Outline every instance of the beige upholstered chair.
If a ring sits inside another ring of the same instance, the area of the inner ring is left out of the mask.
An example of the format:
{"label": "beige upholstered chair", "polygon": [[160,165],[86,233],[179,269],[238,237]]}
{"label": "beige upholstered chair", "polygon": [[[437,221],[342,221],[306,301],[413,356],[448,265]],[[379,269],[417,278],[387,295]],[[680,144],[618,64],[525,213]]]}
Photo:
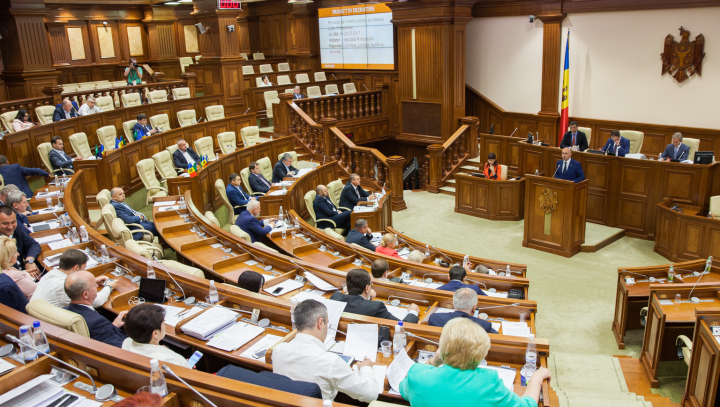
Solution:
{"label": "beige upholstered chair", "polygon": [[32,317],[43,322],[53,325],[74,333],[89,338],[90,334],[86,322],[82,316],[78,314],[60,307],[53,305],[42,299],[36,299],[27,304],[26,309],[27,314]]}
{"label": "beige upholstered chair", "polygon": [[234,225],[231,225],[229,230],[233,235],[237,236],[246,241],[250,243],[252,240],[250,235],[241,229],[236,225],[232,224]]}
{"label": "beige upholstered chair", "polygon": [[35,113],[37,117],[40,124],[43,125],[52,123],[52,117],[54,113],[55,106],[47,105],[45,106],[40,106],[35,108]]}
{"label": "beige upholstered chair", "polygon": [[258,60],[265,59],[264,53],[263,53],[257,52],[259,53],[253,53],[253,58],[254,60]]}
{"label": "beige upholstered chair", "polygon": [[94,156],[94,154],[91,150],[87,139],[87,135],[83,132],[79,132],[81,133],[76,133],[70,136],[69,139],[73,150],[77,156],[86,159]]}
{"label": "beige upholstered chair", "polygon": [[242,66],[242,71],[243,75],[251,75],[255,74],[253,65],[244,65],[246,66]]}
{"label": "beige upholstered chair", "polygon": [[149,118],[149,121],[152,127],[156,129],[160,128],[165,131],[171,129],[170,122],[168,114],[164,113],[162,114],[155,115]]}
{"label": "beige upholstered chair", "polygon": [[266,114],[268,118],[273,118],[273,109],[272,104],[279,104],[280,100],[277,91],[269,91],[264,93],[264,97],[266,105]]}
{"label": "beige upholstered chair", "polygon": [[156,103],[165,102],[168,100],[167,97],[167,91],[165,90],[155,90],[157,91],[152,91],[148,93],[148,102],[151,103]]}
{"label": "beige upholstered chair", "polygon": [[115,110],[115,104],[112,96],[104,96],[96,98],[96,104],[103,112]]}
{"label": "beige upholstered chair", "polygon": [[207,136],[199,139],[194,142],[194,149],[197,154],[202,157],[207,155],[208,160],[215,160],[216,158],[214,151],[213,141],[211,136]]}
{"label": "beige upholstered chair", "polygon": [[146,204],[153,202],[154,198],[168,196],[167,190],[157,179],[155,173],[155,168],[153,159],[144,159],[136,162],[136,169],[141,180],[147,191],[146,198]]}
{"label": "beige upholstered chair", "polygon": [[586,136],[587,142],[588,142],[588,146],[591,146],[592,134],[592,128],[586,127],[578,127],[578,131],[579,131],[583,132]]}
{"label": "beige upholstered chair", "polygon": [[180,127],[185,127],[190,125],[197,124],[197,119],[195,110],[184,110],[176,112],[177,117]]}
{"label": "beige upholstered chair", "polygon": [[710,197],[709,204],[709,212],[713,214],[716,218],[720,218],[720,195],[716,196]]}
{"label": "beige upholstered chair", "polygon": [[200,60],[202,56],[200,55],[198,55],[193,58],[195,58],[195,62],[198,63],[199,63]]}
{"label": "beige upholstered chair", "polygon": [[325,94],[327,95],[338,94],[339,92],[337,84],[329,84],[325,86]]}
{"label": "beige upholstered chair", "polygon": [[[166,148],[166,150],[169,154],[171,158],[171,163],[172,161],[172,156],[177,149],[178,149],[177,144],[172,144]],[[175,167],[176,169],[181,170],[186,170],[186,168],[179,168]]]}
{"label": "beige upholstered chair", "polygon": [[146,230],[142,229],[130,230],[120,218],[115,218],[112,222],[112,229],[111,233],[116,237],[117,241],[121,246],[125,247],[126,242],[134,240],[132,233],[142,233],[142,239],[138,241],[141,245],[145,245],[152,242],[154,239],[154,235],[150,232]]}
{"label": "beige upholstered chair", "polygon": [[308,98],[314,98],[322,96],[322,94],[319,86],[309,86],[307,89],[307,94]]}
{"label": "beige upholstered chair", "polygon": [[212,211],[206,211],[205,214],[205,216],[210,222],[211,223],[219,227],[222,227],[219,220],[217,219]]}
{"label": "beige upholstered chair", "polygon": [[286,85],[293,84],[291,83],[289,75],[278,75],[277,78],[277,84],[275,85]]}
{"label": "beige upholstered chair", "polygon": [[96,132],[99,141],[104,147],[106,152],[109,152],[115,149],[115,144],[117,137],[117,132],[115,127],[111,125],[98,128]]}
{"label": "beige upholstered chair", "polygon": [[314,79],[316,82],[323,81],[328,81],[324,72],[315,72],[314,75]]}
{"label": "beige upholstered chair", "polygon": [[96,88],[96,86],[94,82],[89,82],[87,83],[78,83],[78,91],[95,90]]}
{"label": "beige upholstered chair", "polygon": [[112,81],[111,84],[113,88],[121,87],[125,87],[127,84],[127,82],[123,80],[121,81]]}
{"label": "beige upholstered chair", "polygon": [[215,105],[211,106],[207,106],[205,109],[205,115],[208,121],[220,120],[225,118],[223,105]]}
{"label": "beige upholstered chair", "polygon": [[255,79],[256,85],[255,83],[255,87],[261,87],[263,83],[263,82],[261,77],[256,77]]}
{"label": "beige upholstered chair", "polygon": [[177,173],[173,165],[172,157],[167,150],[163,150],[153,155],[152,159],[158,172],[163,180],[168,180],[166,179],[177,177]]}
{"label": "beige upholstered chair", "polygon": [[[687,336],[683,335],[679,335],[676,340],[676,346],[681,346],[682,360],[689,366],[690,366],[692,351],[692,347],[693,343]],[[682,342],[682,345],[679,344]]]}
{"label": "beige upholstered chair", "polygon": [[644,139],[644,134],[643,132],[628,130],[620,130],[620,136],[627,138],[630,142],[630,149],[629,153],[633,154],[640,153],[641,151]]}
{"label": "beige upholstered chair", "polygon": [[270,73],[274,72],[272,68],[271,64],[263,64],[259,66],[260,73]]}
{"label": "beige upholstered chair", "polygon": [[[311,216],[312,220],[312,226],[317,226],[317,220],[313,204],[316,197],[316,190],[312,190],[307,192],[304,196],[304,201],[305,201],[308,212]],[[336,233],[341,235],[344,233],[345,229],[335,227],[331,229]],[[327,219],[323,219],[323,222],[328,222],[335,226],[337,226],[333,220]]]}
{"label": "beige upholstered chair", "polygon": [[296,82],[294,82],[298,84],[303,83],[308,83],[310,82],[309,77],[307,73],[303,73],[299,74],[296,74]]}
{"label": "beige upholstered chair", "polygon": [[185,73],[186,72],[185,68],[188,66],[193,64],[193,59],[190,57],[180,57],[179,59],[181,71],[181,73]]}
{"label": "beige upholstered chair", "polygon": [[248,59],[248,57],[247,53],[241,53],[243,52],[239,53],[241,57],[246,58],[244,59]]}
{"label": "beige upholstered chair", "polygon": [[189,266],[183,264],[173,260],[169,260],[159,259],[162,264],[173,269],[195,276],[204,279],[205,277],[204,272],[197,268]]}
{"label": "beige upholstered chair", "polygon": [[698,151],[700,143],[700,139],[697,139],[684,137],[683,139],[683,143],[687,145],[688,145],[689,149],[688,157],[684,159],[694,161],[694,157],[696,152]]}
{"label": "beige upholstered chair", "polygon": [[507,173],[508,169],[507,165],[500,164],[500,179],[503,180],[507,180]]}
{"label": "beige upholstered chair", "polygon": [[246,147],[252,146],[260,142],[259,130],[259,126],[248,126],[241,129],[241,136],[243,143]]}
{"label": "beige upholstered chair", "polygon": [[128,121],[123,122],[123,130],[126,137],[129,142],[131,142],[135,141],[135,136],[133,133],[134,126],[138,123],[137,120],[133,119]]}
{"label": "beige upholstered chair", "polygon": [[268,157],[264,157],[256,161],[260,167],[261,173],[264,177],[265,179],[270,181],[272,180],[272,176],[273,166],[274,165]]}
{"label": "beige upholstered chair", "polygon": [[60,87],[61,85],[63,89],[61,93],[62,94],[72,93],[76,92],[78,87],[77,84],[61,84]]}
{"label": "beige upholstered chair", "polygon": [[296,166],[297,164],[297,152],[293,151],[288,151],[278,154],[278,161],[280,161],[282,157],[285,153],[289,153],[291,156],[293,160],[293,165]]}
{"label": "beige upholstered chair", "polygon": [[346,83],[344,84],[343,85],[343,93],[345,94],[356,93],[357,91],[356,87],[355,87],[354,83]]}
{"label": "beige upholstered chair", "polygon": [[326,234],[337,239],[342,240],[340,241],[345,241],[345,237],[337,233],[331,228],[326,228],[322,231]]}
{"label": "beige upholstered chair", "polygon": [[257,196],[264,196],[265,194],[266,193],[259,192],[255,192],[251,187],[249,182],[250,172],[249,168],[247,167],[241,170],[239,174],[246,189],[250,195]]}
{"label": "beige upholstered chair", "polygon": [[96,86],[96,89],[110,89],[112,86],[110,81],[106,80],[101,80],[103,81],[97,81],[95,82]]}
{"label": "beige upholstered chair", "polygon": [[176,88],[172,89],[173,100],[176,100],[187,99],[191,98],[191,93],[189,87],[179,87],[181,88]]}
{"label": "beige upholstered chair", "polygon": [[103,189],[96,195],[96,199],[97,205],[102,209],[105,205],[110,204],[111,198],[111,194],[109,190],[105,189]]}
{"label": "beige upholstered chair", "polygon": [[236,137],[236,133],[231,131],[229,132],[222,132],[217,135],[217,141],[220,148],[222,154],[228,154],[232,153],[236,151],[237,142]]}
{"label": "beige upholstered chair", "polygon": [[15,118],[17,115],[18,111],[14,111],[9,111],[0,115],[0,120],[5,127],[8,133],[15,133],[12,123],[12,122]]}
{"label": "beige upholstered chair", "polygon": [[285,89],[284,93],[286,94],[290,94],[294,93],[294,89],[290,88],[291,89]]}
{"label": "beige upholstered chair", "polygon": [[[101,210],[101,217],[105,226],[106,230],[108,231],[111,238],[114,242],[119,243],[121,237],[118,232],[117,234],[113,234],[113,222],[117,217],[115,209],[112,204],[108,204],[103,206]],[[137,229],[145,229],[139,224],[129,223],[124,225],[128,227],[132,226],[137,228],[136,231],[140,231]]]}
{"label": "beige upholstered chair", "polygon": [[127,93],[122,95],[121,98],[122,103],[124,107],[130,107],[139,106],[143,103],[142,102],[140,94],[141,93],[135,92],[131,93]]}
{"label": "beige upholstered chair", "polygon": [[331,200],[335,206],[342,209],[350,211],[354,209],[352,208],[341,207],[339,204],[341,195],[344,185],[341,180],[336,180],[327,184],[328,193]]}
{"label": "beige upholstered chair", "polygon": [[61,174],[65,173],[70,174],[74,174],[74,171],[70,169],[57,169],[53,170],[53,168],[49,159],[49,154],[52,149],[51,143],[47,142],[39,144],[37,148],[39,156],[40,156],[41,160],[47,169],[47,172],[51,174]]}
{"label": "beige upholstered chair", "polygon": [[227,209],[228,215],[228,223],[234,224],[236,219],[237,215],[234,214],[234,208],[246,207],[246,205],[236,206],[232,205],[227,197],[226,192],[226,186],[224,182],[220,179],[216,180],[214,185],[217,193],[221,200],[223,204]]}
{"label": "beige upholstered chair", "polygon": [[125,242],[125,248],[141,256],[151,260],[155,257],[161,260],[163,256],[163,252],[158,250],[156,246],[150,244],[144,245],[141,241],[129,240]]}
{"label": "beige upholstered chair", "polygon": [[289,63],[278,63],[278,71],[280,72],[289,71],[291,70],[290,67]]}

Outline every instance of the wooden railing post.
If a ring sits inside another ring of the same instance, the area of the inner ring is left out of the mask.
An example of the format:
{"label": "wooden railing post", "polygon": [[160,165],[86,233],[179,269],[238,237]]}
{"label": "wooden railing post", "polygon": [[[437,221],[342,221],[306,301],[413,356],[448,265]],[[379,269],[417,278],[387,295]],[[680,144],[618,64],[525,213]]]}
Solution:
{"label": "wooden railing post", "polygon": [[388,189],[392,189],[393,193],[392,198],[392,211],[398,211],[408,209],[404,200],[403,187],[403,171],[406,160],[403,156],[392,156],[387,158],[387,165],[389,169],[389,174],[387,178],[389,185]]}
{"label": "wooden railing post", "polygon": [[461,119],[461,125],[469,125],[469,137],[466,137],[466,153],[470,155],[470,158],[476,158],[479,154],[479,118],[472,116]]}
{"label": "wooden railing post", "polygon": [[446,164],[442,161],[442,154],[444,150],[443,146],[438,144],[433,144],[426,147],[427,148],[429,160],[428,175],[427,191],[433,193],[439,193],[442,186],[442,173],[443,175],[442,166]]}
{"label": "wooden railing post", "polygon": [[[56,105],[62,102],[62,94],[61,96],[63,90],[62,85],[57,85],[59,86],[48,87],[42,88],[42,93],[47,96],[52,98],[52,105]],[[30,115],[34,115],[34,111],[32,111]]]}
{"label": "wooden railing post", "polygon": [[287,102],[292,100],[292,95],[283,93],[279,95],[280,103],[273,105],[273,119],[275,132],[281,134],[290,134],[291,120],[290,107]]}
{"label": "wooden railing post", "polygon": [[334,160],[335,147],[335,143],[341,142],[339,140],[335,140],[335,135],[332,133],[331,128],[336,126],[338,120],[333,118],[325,118],[320,120],[318,124],[322,125],[322,139],[318,142],[322,143],[322,147],[323,155],[329,158],[328,161]]}
{"label": "wooden railing post", "polygon": [[197,75],[193,72],[187,72],[180,75],[181,79],[187,82],[187,86],[190,90],[191,97],[196,97]]}

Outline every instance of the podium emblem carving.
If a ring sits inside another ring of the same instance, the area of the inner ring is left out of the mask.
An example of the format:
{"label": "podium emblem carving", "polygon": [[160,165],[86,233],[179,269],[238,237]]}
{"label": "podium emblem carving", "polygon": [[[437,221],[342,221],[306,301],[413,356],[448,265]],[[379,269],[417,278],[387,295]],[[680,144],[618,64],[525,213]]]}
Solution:
{"label": "podium emblem carving", "polygon": [[704,36],[701,34],[696,37],[694,41],[689,41],[689,32],[680,27],[680,31],[681,39],[679,43],[675,41],[674,36],[668,34],[665,39],[664,44],[664,51],[661,55],[662,63],[662,75],[668,73],[674,77],[678,82],[682,82],[697,73],[700,77],[701,71],[702,61],[705,55],[703,51],[704,47]]}
{"label": "podium emblem carving", "polygon": [[547,215],[555,211],[558,201],[557,197],[557,193],[550,190],[546,188],[541,193],[539,197],[540,209],[544,211]]}

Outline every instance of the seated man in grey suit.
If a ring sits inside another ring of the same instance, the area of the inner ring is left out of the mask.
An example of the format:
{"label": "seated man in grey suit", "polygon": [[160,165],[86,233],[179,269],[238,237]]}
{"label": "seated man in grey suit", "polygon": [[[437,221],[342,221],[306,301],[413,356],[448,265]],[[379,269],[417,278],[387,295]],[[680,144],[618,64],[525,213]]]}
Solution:
{"label": "seated man in grey suit", "polygon": [[112,323],[93,308],[93,303],[97,296],[97,287],[95,276],[86,270],[77,271],[67,276],[64,287],[66,293],[72,302],[66,309],[82,316],[86,323],[90,334],[90,338],[120,348],[126,336],[121,330],[124,324],[124,318],[128,311],[121,311]]}
{"label": "seated man in grey suit", "polygon": [[371,268],[371,273],[373,277],[378,280],[389,281],[391,282],[402,283],[403,279],[399,277],[394,277],[388,278],[389,266],[386,260],[382,259],[377,259],[373,261]]}
{"label": "seated man in grey suit", "polygon": [[[56,170],[60,169],[64,170],[67,169],[69,174],[73,173],[73,159],[64,152],[64,144],[63,140],[61,136],[55,136],[51,139],[51,143],[52,149],[48,156],[52,166],[52,170]],[[76,157],[74,160],[81,160],[83,157]]]}
{"label": "seated man in grey suit", "polygon": [[[343,311],[345,312],[397,321],[399,320],[388,311],[385,304],[381,301],[374,301],[376,294],[372,287],[372,281],[369,273],[362,269],[352,269],[347,274],[346,279],[348,295],[336,291],[329,299],[348,303]],[[409,312],[403,321],[410,323],[418,323],[419,307],[414,303],[409,306]]]}
{"label": "seated man in grey suit", "polygon": [[473,290],[469,288],[461,288],[455,291],[453,298],[453,305],[454,311],[450,313],[433,313],[428,320],[430,326],[444,327],[451,319],[458,318],[467,318],[481,326],[488,333],[499,333],[492,328],[492,324],[488,321],[477,318],[473,316],[477,307],[478,299],[477,293]]}
{"label": "seated man in grey suit", "polygon": [[367,225],[367,220],[363,219],[357,219],[355,223],[354,228],[350,231],[345,239],[346,243],[351,244],[353,243],[374,252],[376,247],[370,242],[372,238],[372,233],[370,229]]}
{"label": "seated man in grey suit", "polygon": [[683,141],[683,135],[679,132],[672,135],[672,143],[666,146],[666,148],[661,155],[660,160],[667,161],[674,159],[681,161],[688,159],[690,147],[681,142]]}
{"label": "seated man in grey suit", "polygon": [[277,183],[281,182],[287,176],[292,176],[298,174],[298,169],[292,166],[293,158],[290,153],[284,153],[279,161],[275,165],[273,169],[272,182]]}
{"label": "seated man in grey suit", "polygon": [[251,162],[248,167],[250,172],[248,179],[252,192],[258,192],[267,193],[271,188],[271,184],[261,173],[260,165],[256,162]]}

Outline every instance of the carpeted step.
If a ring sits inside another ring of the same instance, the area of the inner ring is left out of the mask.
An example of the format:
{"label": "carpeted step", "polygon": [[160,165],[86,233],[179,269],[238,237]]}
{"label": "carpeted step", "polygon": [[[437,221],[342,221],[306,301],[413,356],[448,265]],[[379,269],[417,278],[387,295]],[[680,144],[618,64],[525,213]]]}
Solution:
{"label": "carpeted step", "polygon": [[568,392],[580,392],[591,393],[601,389],[606,393],[627,392],[627,387],[619,363],[615,357],[604,355],[572,354],[568,353],[554,352],[549,356],[549,362],[553,378],[551,385],[553,389]]}
{"label": "carpeted step", "polygon": [[455,187],[447,186],[442,186],[444,187],[440,187],[441,192],[442,191],[449,192],[453,194],[456,192],[456,188]]}
{"label": "carpeted step", "polygon": [[468,159],[467,162],[471,162],[480,163],[480,156],[477,157]]}

